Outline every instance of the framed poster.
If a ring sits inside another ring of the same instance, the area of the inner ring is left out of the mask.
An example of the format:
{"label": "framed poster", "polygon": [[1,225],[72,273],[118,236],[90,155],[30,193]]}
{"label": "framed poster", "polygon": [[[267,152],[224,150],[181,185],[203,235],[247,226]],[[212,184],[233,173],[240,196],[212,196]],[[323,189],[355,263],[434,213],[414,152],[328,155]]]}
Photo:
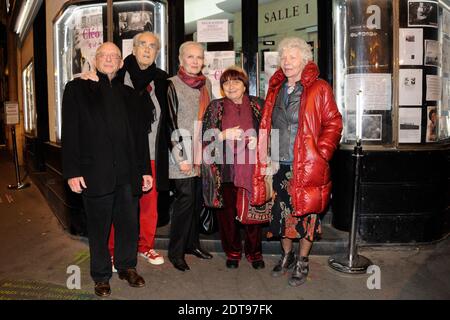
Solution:
{"label": "framed poster", "polygon": [[438,7],[437,2],[426,1],[408,0],[408,27],[429,27],[438,28]]}
{"label": "framed poster", "polygon": [[227,67],[235,65],[235,51],[205,51],[204,67],[202,73],[208,78],[209,78],[212,84],[212,94],[214,99],[221,98],[222,96],[220,85],[220,78],[223,72]]}
{"label": "framed poster", "polygon": [[423,29],[419,28],[399,28],[399,65],[422,65],[423,55]]}
{"label": "framed poster", "polygon": [[347,73],[361,73],[365,72],[376,73],[392,73],[392,5],[391,1],[381,0],[348,0],[347,5],[346,22],[347,26],[345,36],[347,68]]}

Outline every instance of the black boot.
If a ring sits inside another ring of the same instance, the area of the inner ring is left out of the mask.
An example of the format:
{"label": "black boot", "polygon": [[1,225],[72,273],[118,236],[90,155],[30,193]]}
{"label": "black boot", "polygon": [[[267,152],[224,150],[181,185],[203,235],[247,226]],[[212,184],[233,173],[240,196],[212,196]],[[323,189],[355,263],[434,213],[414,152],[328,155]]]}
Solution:
{"label": "black boot", "polygon": [[278,277],[283,275],[290,269],[294,266],[295,262],[295,255],[293,250],[292,250],[286,254],[283,251],[281,258],[275,267],[272,269],[271,274],[274,277]]}
{"label": "black boot", "polygon": [[308,273],[309,273],[309,259],[310,258],[306,257],[299,256],[296,262],[292,273],[290,279],[289,277],[288,283],[289,285],[294,287],[299,286],[306,282]]}

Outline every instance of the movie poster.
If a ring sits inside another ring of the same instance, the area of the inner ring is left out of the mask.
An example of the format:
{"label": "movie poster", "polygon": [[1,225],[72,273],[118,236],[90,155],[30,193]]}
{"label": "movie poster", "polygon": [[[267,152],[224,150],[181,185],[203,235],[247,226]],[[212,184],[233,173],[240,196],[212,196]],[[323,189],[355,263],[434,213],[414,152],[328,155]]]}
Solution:
{"label": "movie poster", "polygon": [[427,107],[427,125],[426,138],[426,142],[436,142],[438,139],[438,119],[437,110],[436,106],[431,106]]}
{"label": "movie poster", "polygon": [[206,50],[205,54],[203,74],[208,78],[209,78],[212,84],[212,91],[213,99],[217,99],[222,97],[220,86],[220,78],[223,72],[226,68],[230,66],[235,65],[235,51],[213,51],[207,52]]}
{"label": "movie poster", "polygon": [[422,65],[423,61],[423,28],[399,28],[399,65]]}
{"label": "movie poster", "polygon": [[264,96],[266,96],[268,91],[269,85],[269,81],[272,76],[277,70],[279,67],[279,53],[277,52],[264,52],[264,89],[265,91]]}
{"label": "movie poster", "polygon": [[153,32],[154,28],[154,19],[152,11],[134,11],[130,12],[119,12],[119,36],[123,39],[127,39],[132,38],[136,34],[141,32],[148,31]]}
{"label": "movie poster", "polygon": [[408,27],[429,27],[438,28],[438,7],[437,2],[428,1],[424,1],[408,0]]}
{"label": "movie poster", "polygon": [[95,54],[96,50],[103,42],[103,29],[102,6],[90,7],[79,10],[74,14],[69,31],[69,36],[72,40],[72,50],[68,56],[68,65],[70,69],[69,75],[67,81],[78,76],[83,72],[93,70],[93,64],[95,60]]}
{"label": "movie poster", "polygon": [[379,0],[349,0],[347,7],[347,25],[348,27],[345,41],[346,45],[348,73],[392,73],[391,59],[392,57],[392,6],[391,1]]}

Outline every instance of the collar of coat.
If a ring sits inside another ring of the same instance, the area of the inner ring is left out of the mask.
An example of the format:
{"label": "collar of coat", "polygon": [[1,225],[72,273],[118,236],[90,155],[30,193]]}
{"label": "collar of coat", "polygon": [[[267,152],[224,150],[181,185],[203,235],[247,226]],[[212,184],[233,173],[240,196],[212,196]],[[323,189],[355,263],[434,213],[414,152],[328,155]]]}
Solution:
{"label": "collar of coat", "polygon": [[[307,88],[308,87],[316,80],[318,79],[320,73],[318,68],[316,64],[312,61],[309,61],[303,70],[301,75],[301,79],[300,81],[303,87]],[[271,88],[272,87],[278,87],[287,79],[280,67],[274,74],[271,78],[269,83]]]}

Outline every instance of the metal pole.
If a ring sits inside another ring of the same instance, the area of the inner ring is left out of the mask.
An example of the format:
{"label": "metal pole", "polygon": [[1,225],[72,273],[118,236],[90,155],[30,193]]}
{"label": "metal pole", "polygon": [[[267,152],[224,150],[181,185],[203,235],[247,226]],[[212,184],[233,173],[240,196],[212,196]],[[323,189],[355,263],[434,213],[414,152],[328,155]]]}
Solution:
{"label": "metal pole", "polygon": [[13,143],[14,162],[15,166],[16,182],[18,184],[14,185],[8,185],[9,190],[10,189],[16,189],[18,190],[26,188],[30,186],[30,183],[25,183],[24,185],[21,181],[19,167],[18,156],[17,151],[16,136],[15,129],[15,125],[11,125],[11,131]]}
{"label": "metal pole", "polygon": [[353,154],[355,167],[354,186],[353,199],[352,216],[351,229],[349,235],[349,250],[348,254],[340,254],[329,258],[328,262],[330,267],[340,272],[355,274],[366,273],[367,269],[373,263],[364,256],[358,255],[356,237],[358,225],[357,223],[357,219],[360,208],[359,204],[360,194],[360,183],[361,159],[363,156],[363,151],[360,138],[357,139]]}

